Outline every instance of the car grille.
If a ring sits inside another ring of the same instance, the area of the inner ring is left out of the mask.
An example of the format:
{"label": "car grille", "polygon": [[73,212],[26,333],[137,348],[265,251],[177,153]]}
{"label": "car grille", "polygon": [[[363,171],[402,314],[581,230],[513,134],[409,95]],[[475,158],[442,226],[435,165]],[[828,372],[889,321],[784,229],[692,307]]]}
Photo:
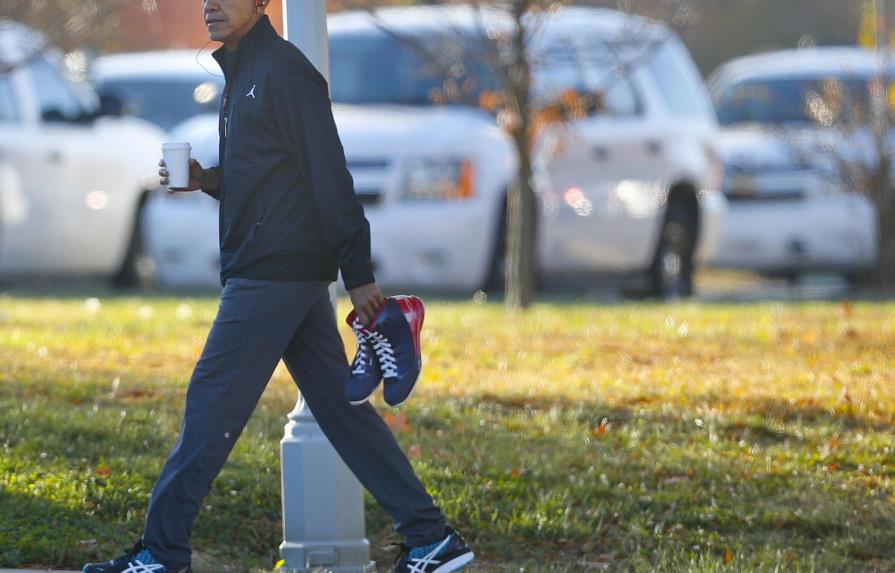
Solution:
{"label": "car grille", "polygon": [[355,182],[355,193],[363,206],[376,206],[382,202],[387,181],[390,175],[391,163],[387,158],[351,157],[347,159],[347,166]]}
{"label": "car grille", "polygon": [[771,190],[755,189],[748,189],[729,188],[724,190],[724,194],[729,202],[773,202],[796,201],[804,199],[805,195],[804,189],[800,188],[780,188]]}
{"label": "car grille", "polygon": [[366,206],[369,205],[376,205],[381,202],[382,194],[380,190],[376,189],[364,189],[356,188],[355,192],[361,204]]}

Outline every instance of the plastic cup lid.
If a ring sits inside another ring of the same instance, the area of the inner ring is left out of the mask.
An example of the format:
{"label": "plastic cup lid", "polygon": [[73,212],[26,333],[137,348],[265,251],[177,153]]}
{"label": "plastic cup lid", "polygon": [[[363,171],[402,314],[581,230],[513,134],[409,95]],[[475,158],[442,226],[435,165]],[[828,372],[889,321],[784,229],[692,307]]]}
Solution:
{"label": "plastic cup lid", "polygon": [[162,149],[167,150],[191,149],[191,144],[188,142],[172,142],[170,143],[163,143]]}

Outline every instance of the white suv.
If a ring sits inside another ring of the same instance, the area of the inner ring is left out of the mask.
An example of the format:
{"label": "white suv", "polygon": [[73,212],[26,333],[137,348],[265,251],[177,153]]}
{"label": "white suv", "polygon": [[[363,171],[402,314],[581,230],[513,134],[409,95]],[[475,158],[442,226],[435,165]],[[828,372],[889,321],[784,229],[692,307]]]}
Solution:
{"label": "white suv", "polygon": [[[534,47],[536,97],[571,89],[603,93],[603,110],[584,119],[547,132],[538,142],[537,176],[540,199],[537,266],[544,281],[605,274],[646,277],[654,294],[689,294],[694,262],[711,255],[716,249],[726,203],[717,191],[721,169],[711,145],[718,131],[710,101],[689,55],[675,34],[660,24],[611,11],[571,7],[552,13],[538,30]],[[373,257],[378,282],[387,287],[473,291],[497,281],[502,264],[507,189],[516,175],[517,157],[512,143],[493,115],[476,106],[480,92],[496,86],[491,70],[473,50],[458,56],[463,83],[478,85],[467,98],[473,105],[433,103],[433,95],[444,83],[444,77],[427,70],[414,50],[414,42],[434,51],[481,45],[478,16],[469,6],[384,8],[373,17],[366,11],[332,14],[328,19],[332,95],[335,117],[355,184],[371,224]],[[177,136],[193,141],[208,140],[207,134],[218,127],[213,116],[195,120]],[[616,76],[610,53],[626,52],[630,73]],[[487,29],[506,26],[506,15],[486,10],[483,23]]]}
{"label": "white suv", "polygon": [[65,73],[59,53],[49,48],[40,35],[17,23],[0,20],[0,216],[0,279],[6,280],[29,276],[104,276],[124,286],[153,284],[155,268],[142,243],[141,208],[150,192],[158,186],[156,163],[163,132],[142,120],[101,115],[99,98],[87,86],[70,81]]}
{"label": "white suv", "polygon": [[875,208],[866,196],[848,190],[837,175],[836,162],[860,152],[855,139],[842,135],[840,119],[833,117],[821,98],[826,89],[849,96],[855,108],[869,109],[871,80],[881,67],[877,54],[858,48],[838,47],[773,52],[732,60],[714,73],[709,85],[723,129],[719,148],[726,165],[725,193],[731,202],[721,250],[712,262],[722,266],[743,268],[794,279],[802,274],[817,271],[842,273],[850,279],[875,264],[878,238]]}

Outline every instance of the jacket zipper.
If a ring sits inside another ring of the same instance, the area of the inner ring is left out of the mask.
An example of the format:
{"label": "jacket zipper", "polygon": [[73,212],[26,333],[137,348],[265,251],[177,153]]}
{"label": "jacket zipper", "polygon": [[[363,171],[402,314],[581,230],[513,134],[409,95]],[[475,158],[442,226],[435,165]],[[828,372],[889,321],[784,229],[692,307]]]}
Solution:
{"label": "jacket zipper", "polygon": [[232,82],[228,82],[225,88],[223,108],[224,137],[226,140],[228,133],[228,125],[229,113],[230,95],[232,86]]}

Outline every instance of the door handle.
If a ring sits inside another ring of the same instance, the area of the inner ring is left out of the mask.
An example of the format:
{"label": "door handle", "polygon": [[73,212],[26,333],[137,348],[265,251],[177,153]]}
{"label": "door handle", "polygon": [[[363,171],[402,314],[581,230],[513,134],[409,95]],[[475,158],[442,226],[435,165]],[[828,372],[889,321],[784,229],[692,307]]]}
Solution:
{"label": "door handle", "polygon": [[54,150],[50,150],[47,154],[46,158],[48,163],[55,164],[62,163],[64,157],[62,151],[55,149]]}
{"label": "door handle", "polygon": [[609,151],[608,147],[604,146],[595,146],[592,150],[592,154],[593,158],[600,161],[606,161],[609,157]]}
{"label": "door handle", "polygon": [[651,140],[646,142],[646,147],[649,154],[654,156],[662,154],[662,146],[660,142],[653,140]]}

